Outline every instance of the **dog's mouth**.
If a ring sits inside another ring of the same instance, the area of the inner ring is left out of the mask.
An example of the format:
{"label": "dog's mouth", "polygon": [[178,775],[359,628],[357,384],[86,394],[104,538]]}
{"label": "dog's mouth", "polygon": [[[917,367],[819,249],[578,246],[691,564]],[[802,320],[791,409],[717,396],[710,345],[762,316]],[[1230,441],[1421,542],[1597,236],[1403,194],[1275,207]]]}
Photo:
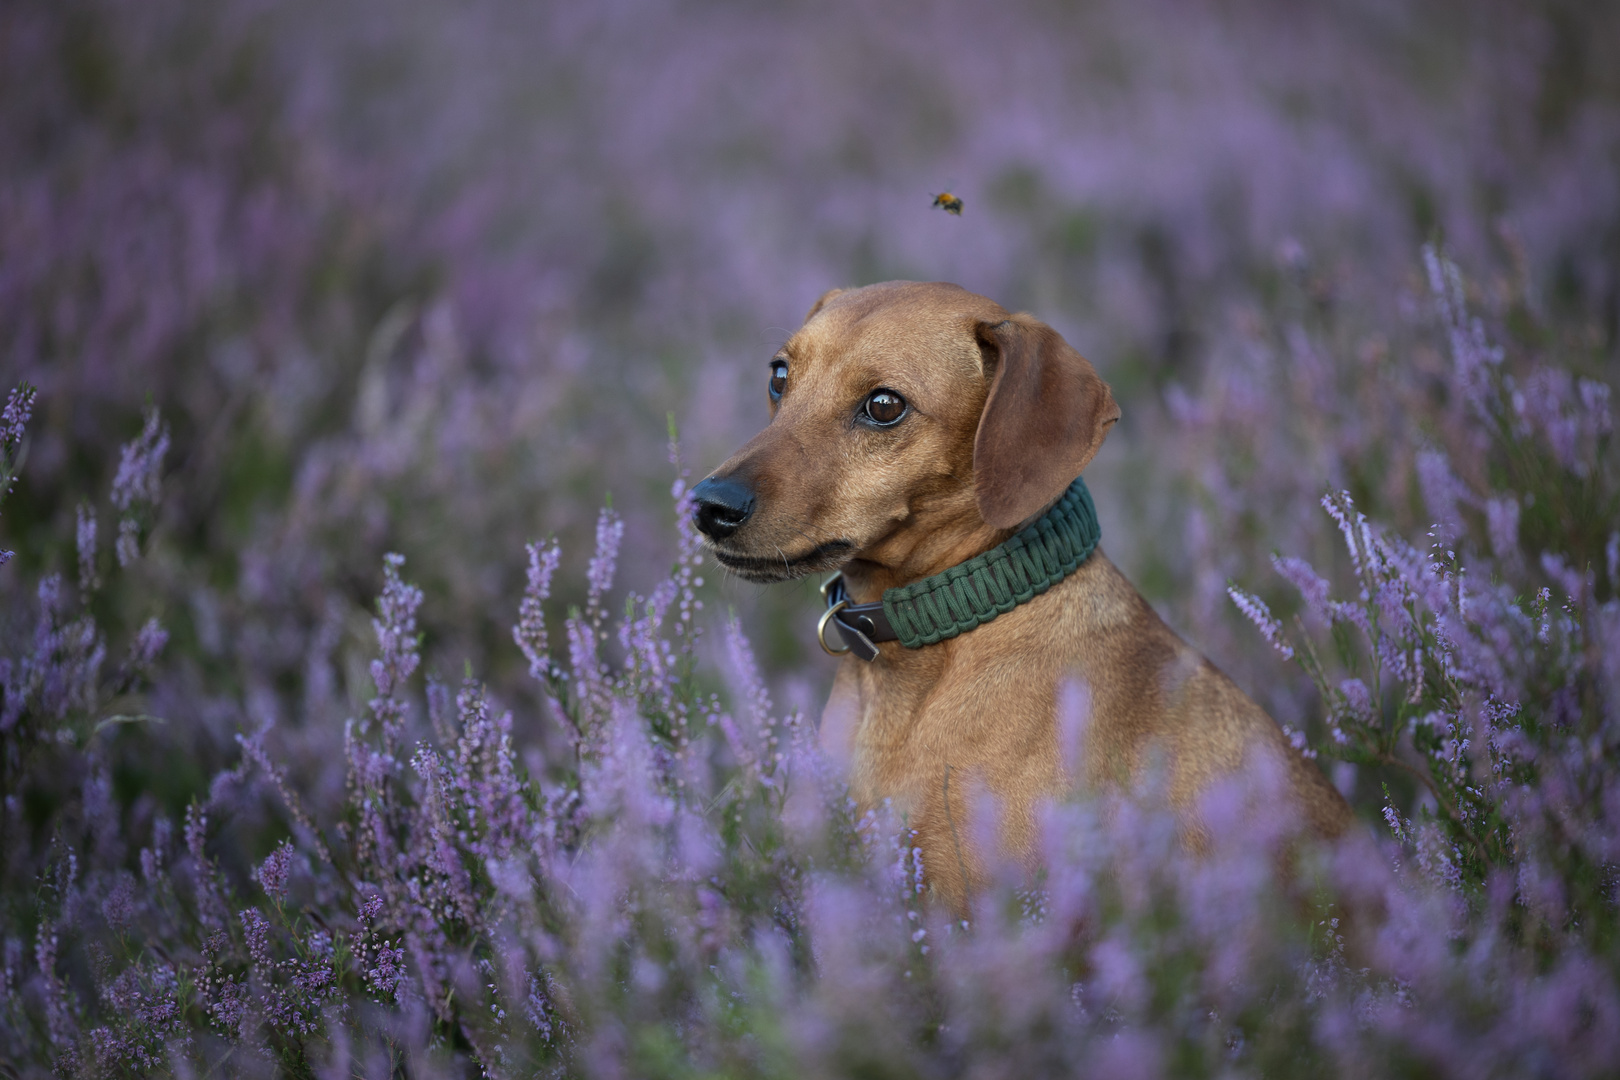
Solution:
{"label": "dog's mouth", "polygon": [[847,555],[856,548],[854,543],[844,538],[823,543],[804,553],[792,555],[778,551],[772,558],[736,553],[711,544],[711,552],[720,564],[746,580],[762,583],[771,583],[800,578],[808,575],[837,569],[847,561]]}

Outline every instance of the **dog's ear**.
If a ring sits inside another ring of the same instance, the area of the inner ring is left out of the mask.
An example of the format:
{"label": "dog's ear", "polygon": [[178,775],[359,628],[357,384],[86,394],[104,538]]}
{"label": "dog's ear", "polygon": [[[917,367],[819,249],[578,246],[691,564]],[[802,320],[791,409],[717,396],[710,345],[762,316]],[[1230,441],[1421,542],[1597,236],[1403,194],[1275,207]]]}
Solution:
{"label": "dog's ear", "polygon": [[1059,497],[1091,460],[1120,412],[1108,387],[1092,366],[1053,329],[1025,314],[998,323],[980,322],[975,331],[991,384],[974,442],[974,495],[984,521],[999,528],[1013,528]]}
{"label": "dog's ear", "polygon": [[837,296],[848,290],[844,288],[833,288],[822,294],[806,315],[804,321],[807,322],[812,318],[830,301]]}

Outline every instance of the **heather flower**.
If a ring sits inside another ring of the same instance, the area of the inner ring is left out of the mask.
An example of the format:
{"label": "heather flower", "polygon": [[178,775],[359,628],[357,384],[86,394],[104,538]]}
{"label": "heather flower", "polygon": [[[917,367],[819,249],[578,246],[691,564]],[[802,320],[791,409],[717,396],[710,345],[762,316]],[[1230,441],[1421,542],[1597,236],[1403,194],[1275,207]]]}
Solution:
{"label": "heather flower", "polygon": [[404,947],[381,936],[378,924],[384,910],[382,895],[373,893],[362,902],[358,912],[360,929],[350,937],[350,951],[354,963],[367,989],[376,1000],[387,1003],[397,1003],[407,978]]}
{"label": "heather flower", "polygon": [[120,567],[126,567],[140,557],[140,527],[135,518],[126,516],[120,519],[118,533],[115,542],[115,551]]}
{"label": "heather flower", "polygon": [[554,1038],[561,1034],[562,1023],[552,1002],[551,991],[554,981],[549,974],[529,975],[527,995],[524,1002],[524,1015],[544,1043],[551,1044]]}
{"label": "heather flower", "polygon": [[190,856],[197,864],[204,864],[208,861],[205,850],[207,830],[207,820],[205,812],[200,804],[193,802],[187,808],[183,832],[185,845]]}
{"label": "heather flower", "polygon": [[243,982],[223,978],[216,986],[215,995],[207,1004],[207,1010],[211,1021],[223,1032],[235,1038],[244,1037],[252,1017],[248,986]]}
{"label": "heather flower", "polygon": [[69,601],[61,577],[50,574],[40,581],[36,593],[39,611],[29,648],[0,665],[0,732],[14,729],[25,716],[33,716],[37,727],[42,720],[58,723],[92,711],[101,695],[100,674],[107,650],[95,621],[87,615],[69,619]]}
{"label": "heather flower", "polygon": [[[6,405],[0,413],[0,503],[11,492],[16,478],[18,464],[17,458],[37,394],[34,388],[25,383],[9,392]],[[10,561],[14,553],[7,550],[0,550],[0,567]]]}
{"label": "heather flower", "polygon": [[586,576],[588,586],[586,615],[594,625],[599,625],[602,618],[602,599],[611,588],[614,579],[620,545],[623,539],[624,527],[622,519],[608,506],[600,511],[596,527],[596,542],[595,551],[589,563]]}
{"label": "heather flower", "polygon": [[114,480],[111,497],[113,504],[123,513],[141,505],[154,506],[159,499],[162,461],[169,447],[169,434],[156,409],[147,409],[142,433],[122,448],[118,469]]}
{"label": "heather flower", "polygon": [[134,880],[127,875],[120,875],[116,879],[107,896],[101,904],[101,911],[109,926],[116,932],[122,934],[129,930],[138,912],[139,907],[134,888]]}
{"label": "heather flower", "polygon": [[147,620],[137,632],[130,645],[129,654],[124,666],[126,684],[148,676],[170,637],[155,616]]}
{"label": "heather flower", "polygon": [[1272,564],[1276,571],[1299,591],[1304,602],[1306,611],[1323,624],[1329,622],[1334,618],[1335,610],[1330,597],[1330,585],[1304,560],[1294,557],[1273,555]]}
{"label": "heather flower", "polygon": [[554,540],[548,546],[530,542],[525,548],[528,558],[527,581],[519,612],[519,622],[513,629],[513,636],[528,663],[531,676],[537,679],[547,678],[551,671],[543,609],[543,604],[550,594],[551,582],[560,561],[560,548]]}
{"label": "heather flower", "polygon": [[1433,449],[1418,453],[1416,463],[1422,491],[1431,516],[1441,529],[1440,536],[1448,541],[1460,534],[1463,527],[1459,511],[1461,506],[1468,505],[1474,501],[1471,494],[1454,475],[1445,454]]}
{"label": "heather flower", "polygon": [[8,393],[6,405],[0,412],[0,446],[9,455],[21,443],[37,397],[37,390],[26,384],[14,388]]}
{"label": "heather flower", "polygon": [[1491,552],[1497,559],[1506,560],[1516,555],[1518,548],[1520,517],[1520,507],[1518,501],[1512,498],[1490,498],[1485,504],[1487,527]]}
{"label": "heather flower", "polygon": [[66,989],[56,972],[57,954],[59,939],[56,929],[48,923],[41,923],[36,930],[35,966],[41,977],[48,1037],[55,1047],[66,1047],[73,1035],[72,1005]]}
{"label": "heather flower", "polygon": [[569,667],[566,677],[570,685],[572,716],[564,714],[570,739],[581,754],[595,751],[588,741],[591,734],[601,725],[609,707],[605,668],[598,657],[598,633],[591,621],[576,612],[567,619],[565,626],[569,652]]}
{"label": "heather flower", "polygon": [[418,748],[411,761],[412,768],[422,782],[423,813],[417,824],[418,835],[414,838],[413,849],[425,873],[419,884],[419,901],[431,912],[447,920],[471,921],[476,918],[478,908],[468,867],[456,840],[465,834],[458,828],[455,785],[453,770],[433,749],[424,746]]}
{"label": "heather flower", "polygon": [[149,887],[157,888],[162,886],[168,849],[172,834],[172,827],[168,818],[160,817],[154,823],[151,844],[141,849],[139,858],[143,879]]}
{"label": "heather flower", "polygon": [[[659,731],[672,753],[679,754],[687,744],[687,724],[691,708],[679,692],[680,662],[686,651],[679,652],[664,633],[666,618],[679,591],[678,574],[661,582],[645,600],[632,594],[628,602],[629,615],[620,623],[618,639],[630,660],[629,680],[649,717],[660,719]],[[673,627],[678,634],[684,625],[678,622]]]}
{"label": "heather flower", "polygon": [[384,586],[378,600],[378,615],[372,620],[381,656],[371,662],[370,671],[378,695],[370,701],[370,707],[381,728],[385,755],[395,746],[402,732],[403,708],[396,694],[419,664],[419,644],[416,631],[416,613],[422,601],[422,590],[404,583],[398,572],[405,562],[404,556],[391,553],[384,558]]}
{"label": "heather flower", "polygon": [[1321,500],[1321,504],[1340,530],[1357,578],[1363,578],[1372,568],[1368,563],[1376,548],[1370,526],[1365,516],[1356,510],[1348,493],[1343,491],[1324,495]]}
{"label": "heather flower", "polygon": [[718,721],[747,777],[768,787],[779,786],[783,779],[780,775],[786,761],[797,718],[790,717],[785,726],[775,719],[769,693],[759,672],[752,649],[736,620],[731,618],[725,625],[725,641],[728,672],[732,685],[732,698],[746,714],[749,728],[745,735],[728,715]]}
{"label": "heather flower", "polygon": [[381,1000],[387,1002],[398,1001],[401,987],[406,978],[403,948],[381,943],[376,946],[371,964],[365,971],[364,976],[367,987]]}
{"label": "heather flower", "polygon": [[261,887],[270,898],[279,904],[286,899],[293,858],[294,850],[290,842],[283,842],[261,863],[256,873],[257,879]]}
{"label": "heather flower", "polygon": [[1057,691],[1057,729],[1060,741],[1060,751],[1066,772],[1071,776],[1081,776],[1085,756],[1085,747],[1092,707],[1090,687],[1079,679],[1066,679],[1059,683]]}
{"label": "heather flower", "polygon": [[1453,379],[1464,401],[1483,417],[1491,370],[1502,363],[1503,352],[1487,340],[1483,324],[1478,318],[1469,318],[1461,273],[1453,262],[1442,255],[1431,245],[1425,245],[1422,252],[1436,309],[1448,338],[1453,361]]}
{"label": "heather flower", "polygon": [[245,942],[250,956],[254,964],[261,967],[271,966],[273,962],[269,954],[269,939],[270,925],[255,907],[240,911],[238,917],[241,923]]}
{"label": "heather flower", "polygon": [[468,681],[457,698],[460,733],[456,742],[454,762],[449,767],[457,814],[465,826],[459,835],[469,851],[485,859],[503,858],[535,839],[536,831],[518,775],[511,742],[511,713],[493,716],[482,685]]}
{"label": "heather flower", "polygon": [[1244,615],[1260,630],[1263,637],[1286,659],[1293,658],[1293,650],[1283,636],[1281,623],[1273,617],[1268,606],[1260,599],[1231,585],[1227,591],[1233,602]]}
{"label": "heather flower", "polygon": [[1370,692],[1365,683],[1359,679],[1351,678],[1339,683],[1339,690],[1349,717],[1361,722],[1367,722],[1373,718],[1373,704]]}
{"label": "heather flower", "polygon": [[247,776],[254,765],[261,769],[275,788],[285,808],[321,860],[330,863],[331,856],[315,824],[304,807],[303,801],[288,783],[287,770],[273,761],[264,747],[264,739],[269,729],[269,721],[252,735],[238,733],[236,741],[242,752],[242,757],[235,774],[220,774],[238,781]]}
{"label": "heather flower", "polygon": [[148,408],[142,434],[123,446],[111,496],[112,502],[121,514],[115,548],[120,566],[127,566],[139,556],[141,518],[153,512],[159,500],[162,465],[170,440],[167,426],[162,424],[156,408]]}
{"label": "heather flower", "polygon": [[76,541],[79,571],[79,582],[81,593],[88,594],[99,588],[101,584],[96,562],[97,550],[97,519],[94,511],[87,503],[80,503],[77,509],[77,520]]}

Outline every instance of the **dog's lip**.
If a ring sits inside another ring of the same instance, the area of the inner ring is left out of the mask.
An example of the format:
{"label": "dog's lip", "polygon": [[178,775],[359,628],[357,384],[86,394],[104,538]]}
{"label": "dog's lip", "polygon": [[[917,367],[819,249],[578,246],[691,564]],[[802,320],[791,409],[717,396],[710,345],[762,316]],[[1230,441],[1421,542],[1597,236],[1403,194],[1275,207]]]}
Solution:
{"label": "dog's lip", "polygon": [[855,543],[846,539],[835,539],[820,544],[806,552],[796,555],[779,554],[772,557],[748,555],[728,551],[718,546],[711,546],[711,551],[718,562],[743,576],[763,580],[783,580],[830,568],[844,561],[840,557],[855,548]]}

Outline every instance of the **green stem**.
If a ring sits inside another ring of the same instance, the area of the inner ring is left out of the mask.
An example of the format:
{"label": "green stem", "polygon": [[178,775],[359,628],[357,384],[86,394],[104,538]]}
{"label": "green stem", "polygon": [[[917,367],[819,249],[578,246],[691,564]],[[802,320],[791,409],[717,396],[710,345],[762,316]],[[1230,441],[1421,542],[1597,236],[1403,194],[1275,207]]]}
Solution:
{"label": "green stem", "polygon": [[1439,807],[1473,845],[1483,864],[1489,867],[1491,860],[1486,845],[1466,824],[1457,810],[1445,797],[1428,774],[1396,756],[1386,748],[1382,748],[1375,760],[1379,763],[1398,767],[1407,771],[1425,786],[1434,797]]}

